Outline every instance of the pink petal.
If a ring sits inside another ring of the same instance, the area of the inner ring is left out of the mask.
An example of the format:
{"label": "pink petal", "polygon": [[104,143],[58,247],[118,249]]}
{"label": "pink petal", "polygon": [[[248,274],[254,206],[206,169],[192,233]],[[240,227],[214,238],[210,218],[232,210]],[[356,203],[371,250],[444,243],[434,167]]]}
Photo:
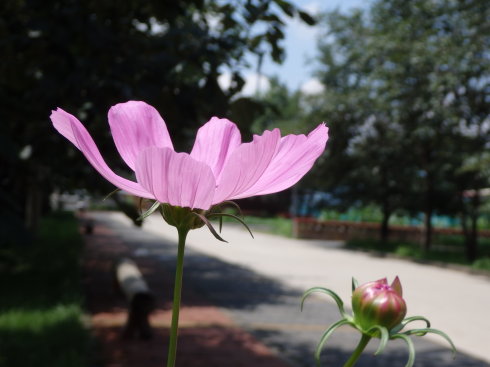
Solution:
{"label": "pink petal", "polygon": [[159,202],[166,203],[176,206],[204,209],[209,209],[213,201],[214,192],[216,187],[214,176],[209,166],[192,158],[188,153],[176,153],[173,149],[167,148],[150,147],[141,152],[136,161],[136,173],[137,181],[146,189],[154,195]]}
{"label": "pink petal", "polygon": [[57,131],[75,145],[81,151],[96,170],[107,180],[117,187],[137,196],[148,198],[154,198],[151,194],[145,190],[137,183],[126,179],[115,174],[106,164],[93,140],[88,132],[82,124],[77,118],[61,109],[59,107],[56,111],[52,111],[50,117],[54,127]]}
{"label": "pink petal", "polygon": [[212,170],[217,180],[219,179],[224,165],[231,154],[241,144],[241,138],[240,133],[236,125],[227,119],[221,119],[214,117],[198,130],[194,146],[191,153],[191,157],[208,165]]}
{"label": "pink petal", "polygon": [[254,140],[250,143],[243,144],[234,150],[224,166],[217,187],[215,197],[212,203],[218,203],[227,200],[246,197],[243,193],[253,187],[267,169],[276,151],[280,138],[280,133],[277,128],[272,131],[265,131],[262,136],[254,136]]}
{"label": "pink petal", "polygon": [[156,109],[144,102],[138,101],[129,101],[129,102],[117,104],[109,109],[108,118],[113,138],[118,151],[125,162],[131,169],[135,170],[135,162],[139,152],[146,148],[151,146],[168,147],[173,149],[173,145],[164,121]]}
{"label": "pink petal", "polygon": [[267,170],[257,182],[250,189],[243,193],[241,197],[269,194],[284,190],[292,186],[300,180],[312,167],[317,158],[324,152],[325,146],[328,139],[328,128],[323,124],[321,124],[307,136],[303,135],[288,135],[282,138],[278,148]]}

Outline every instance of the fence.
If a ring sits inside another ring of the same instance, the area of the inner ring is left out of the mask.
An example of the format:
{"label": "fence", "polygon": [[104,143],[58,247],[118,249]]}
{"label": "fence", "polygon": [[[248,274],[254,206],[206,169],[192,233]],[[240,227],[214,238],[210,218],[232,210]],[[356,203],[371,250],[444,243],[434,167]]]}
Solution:
{"label": "fence", "polygon": [[[324,221],[319,221],[313,218],[298,217],[293,219],[293,236],[297,238],[312,239],[342,240],[359,239],[380,239],[380,223],[357,222],[332,220]],[[389,230],[389,239],[392,240],[418,243],[422,243],[424,236],[424,228],[412,226],[400,226],[390,225]],[[440,235],[463,235],[462,229],[446,228],[434,228],[433,233],[435,236]],[[480,237],[490,237],[490,230],[481,230],[478,232]]]}

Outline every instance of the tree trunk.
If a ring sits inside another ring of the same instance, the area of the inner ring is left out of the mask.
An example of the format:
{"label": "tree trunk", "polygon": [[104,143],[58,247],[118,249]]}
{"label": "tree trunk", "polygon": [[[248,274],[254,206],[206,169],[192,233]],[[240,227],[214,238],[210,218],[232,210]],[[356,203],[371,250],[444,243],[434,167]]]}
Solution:
{"label": "tree trunk", "polygon": [[428,201],[425,213],[424,224],[424,240],[423,247],[424,251],[429,251],[431,247],[432,241],[432,218],[433,212],[432,203]]}
{"label": "tree trunk", "polygon": [[478,237],[478,232],[477,223],[479,215],[478,215],[480,203],[480,197],[477,189],[475,193],[471,200],[470,227],[467,231],[465,241],[466,256],[468,261],[472,262],[476,260],[478,255],[477,253]]}
{"label": "tree trunk", "polygon": [[389,220],[391,216],[391,211],[387,209],[389,208],[384,207],[383,210],[383,216],[380,231],[380,240],[382,244],[386,244],[388,240],[389,234]]}
{"label": "tree trunk", "polygon": [[425,229],[423,247],[424,251],[429,251],[431,247],[432,241],[432,235],[433,231],[432,224],[432,219],[434,207],[433,208],[434,196],[434,185],[432,176],[431,172],[428,172],[427,177],[427,186],[425,202],[425,212],[424,225]]}
{"label": "tree trunk", "polygon": [[25,207],[25,225],[32,233],[36,233],[38,229],[41,215],[42,205],[42,191],[40,190],[38,182],[33,179],[34,182],[28,185],[26,196]]}

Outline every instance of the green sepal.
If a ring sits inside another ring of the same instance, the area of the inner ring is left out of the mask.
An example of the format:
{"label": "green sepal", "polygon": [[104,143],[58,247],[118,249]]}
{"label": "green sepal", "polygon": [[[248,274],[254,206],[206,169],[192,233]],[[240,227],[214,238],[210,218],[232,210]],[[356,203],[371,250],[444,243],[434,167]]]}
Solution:
{"label": "green sepal", "polygon": [[344,325],[348,324],[352,324],[349,320],[345,319],[341,319],[335,323],[330,326],[321,337],[316,349],[315,354],[315,359],[317,366],[320,366],[320,358],[321,352],[328,339],[337,328]]}
{"label": "green sepal", "polygon": [[406,318],[401,322],[401,323],[391,329],[390,332],[391,334],[395,334],[399,332],[404,328],[410,323],[416,321],[424,321],[426,324],[426,328],[430,328],[431,325],[429,320],[422,316],[414,316]]}
{"label": "green sepal", "polygon": [[[389,339],[389,333],[386,327],[380,325],[376,325],[372,327],[365,333],[369,336],[372,337],[378,337],[380,338],[380,342],[378,348],[374,354],[377,355],[381,353],[385,348]],[[381,335],[379,336],[374,332],[377,330],[379,331]]]}
{"label": "green sepal", "polygon": [[115,194],[120,191],[122,191],[122,190],[118,188],[119,189],[116,189],[111,192],[105,196],[102,200],[103,201],[107,200],[109,198]]}
{"label": "green sepal", "polygon": [[354,292],[354,291],[358,286],[358,282],[353,276],[352,279],[351,285],[352,289],[352,292]]}
{"label": "green sepal", "polygon": [[423,336],[427,334],[427,333],[431,333],[436,334],[444,338],[450,345],[452,350],[452,354],[453,358],[455,358],[456,352],[456,348],[454,344],[447,334],[442,331],[437,329],[427,328],[423,328],[421,329],[415,329],[409,330],[401,334],[395,334],[398,335],[408,335]]}
{"label": "green sepal", "polygon": [[243,213],[241,209],[238,204],[233,201],[225,201],[220,204],[221,205],[228,205],[233,207],[237,210],[240,217],[243,218]]}
{"label": "green sepal", "polygon": [[208,228],[215,238],[223,242],[228,243],[228,241],[224,240],[216,231],[211,223],[204,215],[197,213],[192,213],[199,217]]}
{"label": "green sepal", "polygon": [[161,204],[160,202],[156,201],[155,201],[149,209],[145,212],[140,215],[137,219],[139,221],[143,220],[152,214],[157,210],[158,210]]}
{"label": "green sepal", "polygon": [[408,335],[404,334],[396,334],[391,336],[392,339],[401,339],[405,341],[407,345],[409,354],[407,363],[404,367],[412,367],[414,363],[415,359],[415,349],[412,341]]}
{"label": "green sepal", "polygon": [[346,313],[344,309],[344,305],[342,300],[341,299],[336,293],[329,289],[321,287],[313,287],[306,291],[303,295],[301,301],[301,312],[303,309],[304,301],[305,301],[307,297],[316,292],[326,294],[332,297],[335,301],[339,309],[340,314],[343,318],[348,319],[350,318]]}
{"label": "green sepal", "polygon": [[248,231],[250,234],[252,238],[254,238],[253,234],[251,230],[247,224],[239,217],[235,215],[227,213],[210,213],[208,216],[209,218],[217,216],[221,217],[225,216],[226,217],[230,217],[236,220],[242,224]]}

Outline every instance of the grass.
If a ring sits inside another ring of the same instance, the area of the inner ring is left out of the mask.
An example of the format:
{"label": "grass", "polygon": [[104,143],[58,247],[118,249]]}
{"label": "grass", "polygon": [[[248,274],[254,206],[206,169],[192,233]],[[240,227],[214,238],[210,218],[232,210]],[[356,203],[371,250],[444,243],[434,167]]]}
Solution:
{"label": "grass", "polygon": [[[252,233],[256,231],[270,233],[286,237],[292,237],[292,228],[293,228],[291,219],[286,218],[282,217],[267,217],[249,216],[247,215],[242,218],[252,231]],[[223,217],[223,222],[232,223],[239,223],[232,219],[227,217]],[[217,229],[218,225],[216,224],[215,228]]]}
{"label": "grass", "polygon": [[82,319],[82,297],[80,281],[80,268],[79,264],[82,244],[75,218],[71,214],[61,213],[42,220],[40,234],[30,243],[1,243],[0,248],[0,288],[2,292],[0,299],[0,366],[35,367],[75,367],[88,365],[87,357],[90,340],[88,330],[84,327]]}

